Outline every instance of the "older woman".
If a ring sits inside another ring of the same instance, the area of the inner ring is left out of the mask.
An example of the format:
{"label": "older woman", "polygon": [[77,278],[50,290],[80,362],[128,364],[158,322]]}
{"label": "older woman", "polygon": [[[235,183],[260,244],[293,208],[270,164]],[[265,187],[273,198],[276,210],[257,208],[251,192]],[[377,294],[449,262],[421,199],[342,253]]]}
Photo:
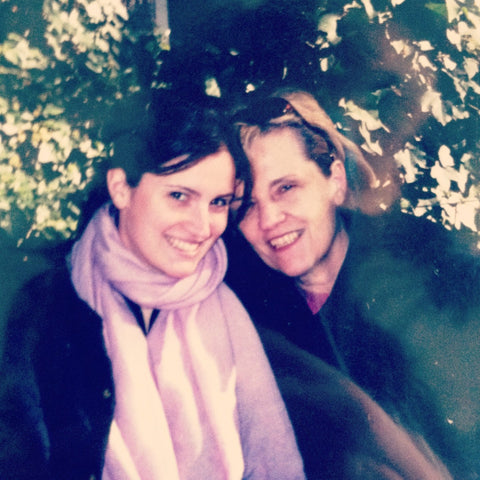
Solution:
{"label": "older woman", "polygon": [[228,210],[234,191],[236,169],[229,147],[229,132],[220,114],[208,105],[191,104],[165,93],[151,105],[142,124],[115,133],[113,159],[106,175],[105,193],[110,197],[97,211],[74,246],[67,263],[29,284],[18,298],[10,318],[0,383],[0,478],[7,479],[161,480],[212,479],[304,479],[303,467],[286,411],[260,342],[246,312],[231,291],[222,282],[227,263],[225,247],[219,238],[227,224]]}
{"label": "older woman", "polygon": [[[417,435],[425,438],[455,471],[463,475],[463,460],[451,443],[454,429],[447,424],[447,412],[437,416],[437,406],[427,387],[416,376],[411,364],[422,358],[422,352],[413,350],[415,338],[410,338],[412,351],[406,352],[389,327],[405,328],[413,318],[431,318],[431,328],[448,313],[470,308],[465,299],[473,289],[478,293],[478,266],[465,254],[444,253],[454,248],[451,239],[438,226],[403,215],[386,215],[376,218],[366,216],[359,211],[371,197],[376,184],[375,174],[357,146],[340,133],[312,95],[302,91],[286,91],[255,100],[235,116],[239,140],[250,167],[243,186],[242,201],[236,211],[236,222],[242,235],[258,255],[253,254],[241,237],[232,229],[229,245],[230,263],[227,280],[239,296],[263,333],[263,338],[272,366],[283,365],[276,377],[282,386],[285,364],[280,360],[282,353],[270,340],[272,330],[280,333],[302,351],[333,366],[364,389],[395,418]],[[289,390],[283,391],[305,459],[307,473],[319,471],[319,462],[312,433],[322,427],[317,417],[312,416],[311,404]],[[335,418],[334,406],[328,411]]]}

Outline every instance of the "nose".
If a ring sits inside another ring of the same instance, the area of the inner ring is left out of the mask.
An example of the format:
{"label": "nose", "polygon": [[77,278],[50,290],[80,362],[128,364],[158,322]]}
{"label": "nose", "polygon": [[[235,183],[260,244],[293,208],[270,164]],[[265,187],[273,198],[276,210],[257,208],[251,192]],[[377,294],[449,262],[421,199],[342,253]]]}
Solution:
{"label": "nose", "polygon": [[211,233],[211,217],[208,206],[198,206],[200,207],[191,210],[189,217],[189,222],[192,231],[198,239],[200,241],[210,237]]}
{"label": "nose", "polygon": [[260,228],[264,230],[268,230],[272,228],[284,220],[285,216],[284,212],[278,204],[272,201],[268,201],[266,202],[259,202],[258,205],[258,219]]}

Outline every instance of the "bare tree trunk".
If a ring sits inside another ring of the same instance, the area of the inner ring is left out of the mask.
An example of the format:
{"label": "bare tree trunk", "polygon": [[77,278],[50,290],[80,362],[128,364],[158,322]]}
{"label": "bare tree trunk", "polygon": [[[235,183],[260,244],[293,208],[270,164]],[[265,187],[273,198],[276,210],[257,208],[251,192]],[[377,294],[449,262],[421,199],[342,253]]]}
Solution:
{"label": "bare tree trunk", "polygon": [[168,15],[167,0],[124,0],[127,7],[130,11],[140,9],[147,15],[154,19],[156,24],[160,29],[161,31],[165,31],[169,29]]}
{"label": "bare tree trunk", "polygon": [[169,29],[168,8],[168,0],[155,0],[155,20],[157,25],[163,33]]}

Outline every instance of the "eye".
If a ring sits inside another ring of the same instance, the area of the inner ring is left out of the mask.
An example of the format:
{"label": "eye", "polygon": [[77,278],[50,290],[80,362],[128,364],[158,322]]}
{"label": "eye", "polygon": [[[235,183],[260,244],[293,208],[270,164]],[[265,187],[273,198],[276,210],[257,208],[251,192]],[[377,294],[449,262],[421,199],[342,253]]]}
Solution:
{"label": "eye", "polygon": [[279,193],[285,193],[293,189],[296,186],[293,184],[284,184],[279,187]]}
{"label": "eye", "polygon": [[210,204],[214,206],[220,208],[228,207],[230,203],[230,199],[228,198],[221,197],[214,199]]}
{"label": "eye", "polygon": [[187,200],[187,196],[185,193],[177,191],[174,191],[169,193],[169,196],[175,200],[180,201],[182,202]]}

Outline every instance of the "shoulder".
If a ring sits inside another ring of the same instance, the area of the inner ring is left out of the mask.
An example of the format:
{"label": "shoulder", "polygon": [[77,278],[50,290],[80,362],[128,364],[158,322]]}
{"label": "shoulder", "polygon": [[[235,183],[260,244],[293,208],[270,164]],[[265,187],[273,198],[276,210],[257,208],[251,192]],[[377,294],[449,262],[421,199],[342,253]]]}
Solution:
{"label": "shoulder", "polygon": [[373,248],[388,248],[400,255],[412,255],[417,259],[427,259],[440,255],[468,255],[479,262],[480,256],[476,248],[474,248],[473,237],[457,231],[449,230],[442,225],[421,217],[417,217],[395,209],[376,216],[369,216],[358,213],[346,213],[345,217],[348,231],[354,245],[369,246]]}
{"label": "shoulder", "polygon": [[82,328],[81,325],[85,324],[82,319],[92,317],[92,325],[98,325],[101,321],[93,311],[78,296],[72,284],[67,266],[60,265],[52,268],[29,280],[18,292],[14,297],[7,319],[6,328],[6,347],[17,344],[29,349],[35,349],[41,346],[48,349],[48,344],[52,343],[61,338],[74,338]]}
{"label": "shoulder", "polygon": [[473,242],[473,237],[456,231],[447,230],[443,225],[397,211],[393,211],[377,217],[367,217],[363,215],[353,214],[349,220],[349,233],[351,240],[348,259],[348,268],[355,277],[370,271],[368,278],[378,280],[388,278],[397,282],[403,279],[413,288],[421,285],[438,307],[451,306],[456,310],[469,308],[480,301],[480,255]]}
{"label": "shoulder", "polygon": [[65,310],[71,311],[76,308],[83,308],[84,304],[78,296],[71,281],[70,274],[66,266],[60,265],[48,270],[31,279],[22,287],[14,298],[12,313],[19,309],[41,313],[53,313]]}

